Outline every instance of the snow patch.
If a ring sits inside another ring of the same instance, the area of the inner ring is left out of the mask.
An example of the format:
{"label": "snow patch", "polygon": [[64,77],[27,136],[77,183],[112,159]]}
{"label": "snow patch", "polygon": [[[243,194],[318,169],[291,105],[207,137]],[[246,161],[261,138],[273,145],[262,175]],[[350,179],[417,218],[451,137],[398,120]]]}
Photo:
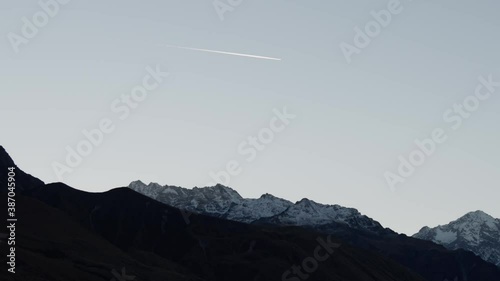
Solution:
{"label": "snow patch", "polygon": [[449,244],[457,240],[457,233],[452,231],[444,231],[439,228],[436,231],[436,233],[434,239],[435,241],[441,244]]}

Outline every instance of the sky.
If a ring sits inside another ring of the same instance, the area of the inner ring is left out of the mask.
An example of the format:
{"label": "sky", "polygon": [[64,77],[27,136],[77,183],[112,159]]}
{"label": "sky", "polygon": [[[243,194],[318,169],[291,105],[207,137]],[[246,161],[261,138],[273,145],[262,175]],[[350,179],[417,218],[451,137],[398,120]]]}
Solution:
{"label": "sky", "polygon": [[[464,0],[316,1],[280,0],[204,1],[156,0],[66,1],[5,1],[0,7],[0,33],[4,36],[0,44],[0,141],[21,168],[47,182],[62,181],[78,189],[96,192],[127,185],[134,180],[187,187],[202,187],[219,181],[238,191],[243,197],[255,198],[266,192],[292,201],[308,198],[320,203],[353,207],[396,231],[412,235],[422,227],[448,223],[470,211],[481,210],[500,218],[500,149],[500,90],[495,81],[500,81],[500,2],[492,0],[468,1]],[[195,49],[242,54],[247,56],[203,51]],[[416,139],[427,145],[417,146]]]}

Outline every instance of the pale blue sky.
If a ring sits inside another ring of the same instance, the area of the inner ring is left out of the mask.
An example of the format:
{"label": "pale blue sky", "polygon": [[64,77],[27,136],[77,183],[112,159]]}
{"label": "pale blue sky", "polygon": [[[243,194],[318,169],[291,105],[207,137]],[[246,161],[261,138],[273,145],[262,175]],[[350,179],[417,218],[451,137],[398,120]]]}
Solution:
{"label": "pale blue sky", "polygon": [[[84,1],[72,0],[16,54],[7,38],[9,32],[20,33],[24,16],[29,18],[40,9],[36,1],[9,1],[0,5],[0,33],[5,36],[0,46],[0,108],[1,142],[22,168],[48,182],[57,180],[50,164],[54,161],[64,162],[66,145],[74,146],[83,138],[81,130],[95,128],[101,118],[110,117],[116,120],[116,129],[63,181],[81,190],[98,191],[126,185],[133,180],[190,187],[203,186],[210,181],[209,172],[220,170],[231,160],[241,161],[243,173],[231,178],[230,185],[245,197],[257,197],[266,192],[294,201],[307,197],[318,202],[354,207],[396,231],[412,234],[425,225],[445,224],[469,211],[481,209],[499,218],[500,144],[500,92],[490,98],[455,132],[449,132],[449,140],[392,194],[383,177],[384,171],[397,169],[397,156],[409,154],[414,148],[413,140],[428,136],[435,127],[446,127],[441,115],[450,107],[474,92],[479,76],[491,74],[500,81],[500,2],[492,0],[468,1],[401,1],[404,10],[348,65],[338,45],[344,41],[352,44],[355,26],[363,26],[372,19],[370,11],[384,9],[389,1],[254,1],[245,0],[221,21],[210,1],[151,0],[143,1]],[[109,107],[113,100],[140,83],[146,67],[158,65],[172,74],[125,121],[118,121]],[[297,116],[250,164],[237,151],[238,144],[268,124],[274,109],[284,107]],[[280,62],[168,48],[165,44],[252,54],[280,58]]]}

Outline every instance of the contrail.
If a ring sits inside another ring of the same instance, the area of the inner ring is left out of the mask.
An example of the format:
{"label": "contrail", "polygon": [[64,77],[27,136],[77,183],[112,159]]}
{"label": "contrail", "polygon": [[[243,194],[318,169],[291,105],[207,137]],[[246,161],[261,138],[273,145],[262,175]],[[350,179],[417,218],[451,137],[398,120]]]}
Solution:
{"label": "contrail", "polygon": [[270,60],[281,61],[281,59],[279,58],[275,58],[262,56],[246,54],[230,52],[221,51],[205,49],[178,46],[170,45],[165,45],[166,47],[183,49],[190,50],[206,52],[221,54],[238,56],[245,57]]}

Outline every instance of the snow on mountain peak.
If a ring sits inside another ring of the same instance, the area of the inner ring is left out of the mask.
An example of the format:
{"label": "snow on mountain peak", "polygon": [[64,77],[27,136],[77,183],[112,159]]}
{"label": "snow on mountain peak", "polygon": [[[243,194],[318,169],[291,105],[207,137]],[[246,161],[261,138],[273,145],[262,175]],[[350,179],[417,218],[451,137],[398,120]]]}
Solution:
{"label": "snow on mountain peak", "polygon": [[496,219],[482,211],[476,211],[468,213],[456,220],[446,225],[441,225],[434,228],[424,227],[413,237],[432,241],[454,250],[459,248],[469,250],[480,256],[485,260],[500,266],[500,220]]}
{"label": "snow on mountain peak", "polygon": [[498,226],[496,225],[498,220],[482,211],[476,211],[468,213],[461,218],[456,221],[465,222],[479,224],[486,224],[488,227],[495,228]]}
{"label": "snow on mountain peak", "polygon": [[238,192],[231,188],[220,184],[210,187],[187,189],[179,187],[162,186],[155,184],[146,185],[138,180],[130,184],[129,188],[171,206],[195,212],[247,223],[260,222],[270,222],[281,225],[317,226],[335,223],[341,223],[354,228],[372,231],[385,230],[379,223],[361,214],[355,209],[342,207],[338,205],[324,205],[305,198],[295,203],[279,198],[267,193],[256,199],[243,199]]}
{"label": "snow on mountain peak", "polygon": [[130,187],[141,187],[146,186],[146,184],[139,180],[138,180],[131,182],[129,186]]}

